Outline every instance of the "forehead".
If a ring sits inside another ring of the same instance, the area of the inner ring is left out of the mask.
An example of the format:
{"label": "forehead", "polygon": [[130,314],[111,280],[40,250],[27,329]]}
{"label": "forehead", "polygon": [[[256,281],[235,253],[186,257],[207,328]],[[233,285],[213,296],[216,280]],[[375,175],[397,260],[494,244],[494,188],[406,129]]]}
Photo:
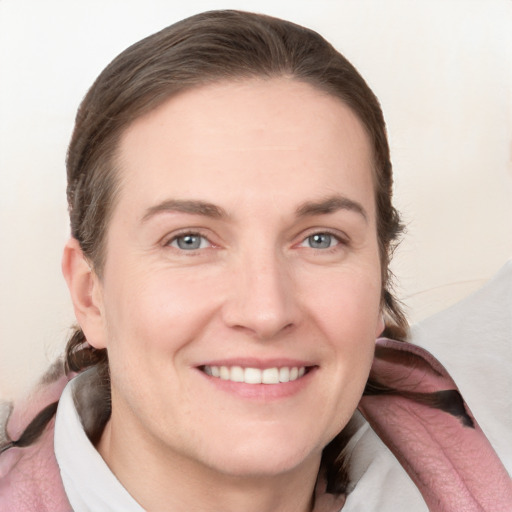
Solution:
{"label": "forehead", "polygon": [[284,78],[274,79],[255,79],[209,85],[179,93],[151,112],[134,121],[122,136],[118,150],[122,195],[132,194],[135,202],[147,195],[172,194],[191,196],[200,188],[202,194],[211,194],[214,200],[220,186],[227,186],[238,193],[252,190],[261,192],[262,181],[273,188],[267,191],[279,202],[280,194],[289,196],[290,184],[298,195],[316,190],[317,195],[331,195],[341,184],[346,192],[373,197],[372,172],[372,149],[364,127],[353,111],[340,100],[306,83]]}

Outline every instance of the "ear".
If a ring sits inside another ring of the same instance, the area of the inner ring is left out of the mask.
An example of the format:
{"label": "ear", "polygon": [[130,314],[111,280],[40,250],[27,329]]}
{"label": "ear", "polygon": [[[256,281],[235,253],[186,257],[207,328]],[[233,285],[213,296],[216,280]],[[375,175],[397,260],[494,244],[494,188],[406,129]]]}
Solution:
{"label": "ear", "polygon": [[98,349],[106,348],[106,324],[103,306],[102,284],[83,253],[78,242],[75,238],[71,238],[66,244],[64,248],[62,262],[62,271],[70,293],[76,318],[86,337],[89,344]]}
{"label": "ear", "polygon": [[379,338],[383,332],[385,328],[385,326],[384,313],[380,310],[379,315],[377,322],[375,336],[377,338]]}

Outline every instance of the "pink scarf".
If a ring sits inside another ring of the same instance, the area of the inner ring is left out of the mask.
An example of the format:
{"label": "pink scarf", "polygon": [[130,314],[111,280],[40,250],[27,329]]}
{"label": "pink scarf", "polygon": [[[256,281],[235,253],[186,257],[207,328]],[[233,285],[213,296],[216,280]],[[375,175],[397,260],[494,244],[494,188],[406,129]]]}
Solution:
{"label": "pink scarf", "polygon": [[[377,342],[371,377],[386,387],[398,390],[402,393],[436,394],[439,402],[436,406],[406,397],[384,391],[380,394],[365,396],[361,399],[359,409],[375,431],[395,455],[419,489],[431,512],[512,512],[512,483],[509,475],[458,393],[454,382],[436,359],[426,351],[414,345],[380,338]],[[12,448],[0,455],[0,510],[12,512],[71,512],[71,507],[66,496],[53,450],[53,420],[42,437],[33,445],[27,448]],[[58,399],[67,381],[66,376],[38,389],[25,406],[16,408],[9,421],[8,434],[15,440],[34,415],[49,403]],[[320,481],[315,494],[315,512],[340,512],[346,497],[324,493],[324,483]]]}

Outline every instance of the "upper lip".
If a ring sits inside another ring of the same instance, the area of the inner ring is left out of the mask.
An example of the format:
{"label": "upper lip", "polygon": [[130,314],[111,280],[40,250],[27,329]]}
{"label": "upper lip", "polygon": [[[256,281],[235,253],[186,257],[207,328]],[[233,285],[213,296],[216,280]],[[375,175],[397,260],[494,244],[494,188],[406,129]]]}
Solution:
{"label": "upper lip", "polygon": [[234,358],[218,359],[203,361],[195,367],[212,366],[224,366],[228,367],[239,366],[245,368],[257,368],[262,370],[267,368],[284,367],[306,367],[317,366],[314,362],[307,360],[287,358],[278,358],[264,359],[258,358],[245,357],[241,358]]}

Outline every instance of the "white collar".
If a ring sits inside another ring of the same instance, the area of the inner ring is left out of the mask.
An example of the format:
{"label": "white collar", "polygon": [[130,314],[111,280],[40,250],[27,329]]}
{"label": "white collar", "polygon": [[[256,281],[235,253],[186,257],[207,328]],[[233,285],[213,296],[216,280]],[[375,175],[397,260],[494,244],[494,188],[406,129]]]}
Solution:
{"label": "white collar", "polygon": [[[85,371],[68,383],[60,398],[55,425],[55,453],[66,493],[74,512],[144,512],[144,510],[120,483],[90,441],[83,428],[73,397],[75,387],[81,386],[88,377]],[[358,430],[347,446],[350,479],[354,488],[347,498],[342,512],[393,512],[400,510],[429,511],[419,491],[392,454],[364,420],[360,417]]]}
{"label": "white collar", "polygon": [[73,390],[75,386],[80,385],[80,380],[84,375],[79,375],[67,384],[60,399],[56,417],[54,446],[55,452],[66,494],[74,512],[117,512],[121,510],[125,512],[144,512],[144,510],[120,483],[87,437],[80,420],[73,398]]}

